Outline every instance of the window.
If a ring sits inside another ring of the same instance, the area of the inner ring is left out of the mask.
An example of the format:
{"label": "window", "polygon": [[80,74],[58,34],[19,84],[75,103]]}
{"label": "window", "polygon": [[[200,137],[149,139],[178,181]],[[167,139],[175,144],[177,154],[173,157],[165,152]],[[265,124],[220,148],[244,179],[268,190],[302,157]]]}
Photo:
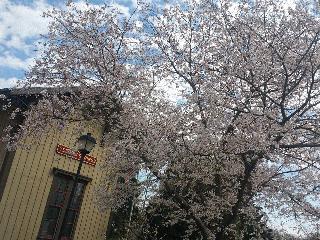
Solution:
{"label": "window", "polygon": [[51,188],[45,211],[43,217],[37,239],[46,240],[71,240],[73,235],[76,224],[76,221],[80,211],[80,208],[85,186],[89,179],[82,177],[79,180],[77,184],[74,196],[72,198],[70,208],[67,209],[68,200],[69,200],[73,183],[73,174],[58,169],[54,169],[54,179]]}

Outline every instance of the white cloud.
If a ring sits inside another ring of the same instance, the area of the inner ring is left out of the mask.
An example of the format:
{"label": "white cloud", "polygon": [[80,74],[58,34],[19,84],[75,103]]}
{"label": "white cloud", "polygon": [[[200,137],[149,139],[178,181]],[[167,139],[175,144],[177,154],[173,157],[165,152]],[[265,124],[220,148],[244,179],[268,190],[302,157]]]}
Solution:
{"label": "white cloud", "polygon": [[[40,34],[44,34],[48,32],[49,19],[43,18],[42,13],[52,7],[44,0],[31,0],[28,5],[15,3],[9,0],[0,0],[0,66],[6,68],[24,71],[34,62],[33,58],[36,54],[30,50],[36,48],[35,40],[40,39]],[[3,82],[8,83],[8,80],[1,79],[2,82],[0,86],[3,86]],[[11,82],[15,79],[11,78],[9,82]]]}
{"label": "white cloud", "polygon": [[131,0],[132,6],[135,8],[139,7],[138,6],[138,0]]}
{"label": "white cloud", "polygon": [[129,8],[123,5],[122,5],[115,3],[111,5],[113,7],[117,9],[118,9],[118,11],[128,17],[129,15],[130,17],[130,12]]}
{"label": "white cloud", "polygon": [[50,5],[43,0],[34,0],[32,4],[30,5],[15,4],[7,0],[0,0],[0,44],[9,47],[13,47],[20,50],[26,50],[27,47],[24,41],[29,38],[39,37],[41,33],[44,34],[48,31],[48,26],[49,20],[42,17],[43,12],[50,8]]}
{"label": "white cloud", "polygon": [[297,1],[295,0],[285,0],[281,1],[281,4],[284,9],[287,10],[290,8],[294,8],[296,4]]}
{"label": "white cloud", "polygon": [[9,48],[21,49],[25,51],[26,53],[30,47],[30,46],[27,45],[20,36],[14,35],[12,35],[12,37],[11,35],[7,41],[5,41],[4,45]]}
{"label": "white cloud", "polygon": [[27,70],[29,66],[34,62],[33,58],[21,59],[7,52],[2,56],[0,54],[0,66],[3,67],[19,70]]}
{"label": "white cloud", "polygon": [[[76,2],[71,1],[72,5],[71,3],[70,6],[74,5],[77,9],[82,10],[87,10],[92,6],[94,5],[90,5],[84,1],[74,1]],[[65,10],[68,8],[65,6],[63,6],[63,9]]]}
{"label": "white cloud", "polygon": [[18,79],[14,77],[6,79],[3,78],[0,78],[0,89],[5,88],[11,88],[15,86],[16,86],[16,85],[18,81]]}
{"label": "white cloud", "polygon": [[[101,1],[101,4],[92,4],[85,2],[87,1],[81,0],[80,1],[76,1],[72,2],[72,6],[73,4],[77,9],[82,10],[86,10],[93,7],[93,8],[97,8],[103,4],[103,1]],[[128,17],[129,15],[130,17],[130,11],[129,7],[113,2],[114,3],[108,5],[113,8],[118,10],[119,12],[119,13],[123,14]],[[64,9],[66,9],[65,6]]]}

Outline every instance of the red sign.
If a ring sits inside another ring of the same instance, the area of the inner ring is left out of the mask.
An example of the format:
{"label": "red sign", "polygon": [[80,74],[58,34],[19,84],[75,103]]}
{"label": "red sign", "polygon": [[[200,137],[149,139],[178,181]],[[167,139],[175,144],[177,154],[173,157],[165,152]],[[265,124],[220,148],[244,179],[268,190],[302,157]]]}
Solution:
{"label": "red sign", "polygon": [[[81,155],[79,152],[75,152],[71,149],[67,147],[60,144],[58,144],[56,149],[56,153],[61,155],[69,157],[76,160],[80,161]],[[84,159],[84,163],[89,164],[87,165],[95,166],[97,161],[97,158],[93,157],[89,155],[86,155]]]}

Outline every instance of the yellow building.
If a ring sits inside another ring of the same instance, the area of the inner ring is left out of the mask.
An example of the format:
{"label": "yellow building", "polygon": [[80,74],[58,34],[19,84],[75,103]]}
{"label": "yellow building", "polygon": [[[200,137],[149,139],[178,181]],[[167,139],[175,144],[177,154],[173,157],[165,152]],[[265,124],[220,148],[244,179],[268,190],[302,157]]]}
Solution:
{"label": "yellow building", "polygon": [[[42,139],[41,143],[28,149],[18,147],[14,152],[7,151],[4,144],[0,142],[0,240],[29,240],[42,239],[67,240],[71,239],[80,240],[99,240],[105,239],[105,233],[107,228],[109,213],[100,211],[95,203],[95,196],[94,191],[103,174],[99,168],[104,153],[102,148],[97,144],[82,167],[80,179],[70,208],[66,209],[72,186],[79,162],[79,158],[70,151],[74,146],[78,136],[72,134],[74,127],[70,126],[62,133],[53,129]],[[0,90],[0,95],[5,94],[10,97],[18,99],[17,104],[32,101],[33,95],[25,95],[8,90]],[[9,124],[10,120],[7,111],[0,111],[0,134],[3,134],[3,129]],[[101,139],[102,129],[88,127],[87,131],[91,133],[97,140]],[[23,141],[28,142],[28,138]]]}

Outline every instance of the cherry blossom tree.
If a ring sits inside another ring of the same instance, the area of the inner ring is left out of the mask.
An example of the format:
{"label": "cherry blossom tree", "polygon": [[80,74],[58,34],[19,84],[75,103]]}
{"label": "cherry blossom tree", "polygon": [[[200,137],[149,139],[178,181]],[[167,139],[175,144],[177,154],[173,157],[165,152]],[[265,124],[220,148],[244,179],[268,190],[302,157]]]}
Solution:
{"label": "cherry blossom tree", "polygon": [[[104,146],[109,149],[104,166],[116,173],[106,176],[106,182],[113,183],[115,175],[124,177],[125,181],[115,187],[111,184],[102,184],[97,193],[100,205],[105,208],[117,207],[133,197],[137,206],[141,207],[140,221],[146,219],[154,210],[152,206],[165,206],[171,210],[165,218],[168,225],[183,221],[186,227],[182,237],[188,239],[196,233],[198,239],[244,239],[247,230],[242,221],[253,222],[260,210],[268,214],[275,213],[309,223],[310,227],[319,224],[320,216],[319,156],[320,50],[319,45],[320,23],[318,14],[305,2],[291,8],[285,7],[277,1],[191,1],[155,8],[145,5],[130,17],[123,16],[110,7],[88,6],[81,10],[72,4],[67,10],[55,10],[46,14],[52,20],[42,56],[28,73],[24,88],[41,85],[49,88],[42,93],[39,103],[26,112],[26,124],[19,130],[22,135],[39,128],[43,129],[50,124],[61,126],[68,122],[94,121],[105,127]],[[249,237],[262,240],[262,229],[257,227]],[[177,94],[173,102],[166,92],[173,88]],[[130,181],[138,174],[138,181]],[[149,234],[139,230],[139,234]],[[165,82],[169,87],[163,87]]]}

